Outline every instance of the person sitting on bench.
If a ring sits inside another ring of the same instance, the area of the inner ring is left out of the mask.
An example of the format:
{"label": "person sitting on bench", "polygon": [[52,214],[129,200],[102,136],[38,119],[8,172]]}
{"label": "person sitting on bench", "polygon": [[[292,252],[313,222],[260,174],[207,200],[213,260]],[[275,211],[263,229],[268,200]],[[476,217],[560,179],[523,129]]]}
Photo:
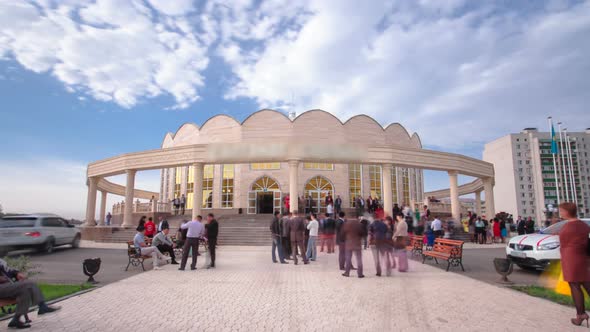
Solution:
{"label": "person sitting on bench", "polygon": [[171,264],[178,264],[175,258],[174,249],[174,245],[168,236],[170,230],[168,225],[164,224],[160,232],[156,234],[152,242],[152,246],[154,246],[161,252],[168,252],[171,258]]}
{"label": "person sitting on bench", "polygon": [[137,227],[137,233],[134,238],[134,244],[137,251],[139,255],[146,256],[152,256],[153,262],[153,270],[162,270],[159,266],[160,261],[164,263],[172,257],[167,257],[162,254],[156,247],[152,246],[148,246],[145,241],[145,227],[141,225]]}
{"label": "person sitting on bench", "polygon": [[[0,259],[0,298],[16,298],[16,308],[14,316],[7,326],[10,328],[23,329],[31,327],[27,315],[30,305],[38,305],[38,316],[56,311],[60,309],[59,307],[51,307],[46,304],[43,295],[38,287],[34,282],[27,280],[25,274],[9,267],[5,260]],[[20,322],[21,316],[25,316],[27,323]],[[18,280],[15,282],[11,281],[14,279]]]}

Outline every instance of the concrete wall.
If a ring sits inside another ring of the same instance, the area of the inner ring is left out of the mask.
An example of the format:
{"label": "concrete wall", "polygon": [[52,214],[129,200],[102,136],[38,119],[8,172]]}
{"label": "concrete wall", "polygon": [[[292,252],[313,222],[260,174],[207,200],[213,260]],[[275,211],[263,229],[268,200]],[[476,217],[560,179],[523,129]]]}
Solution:
{"label": "concrete wall", "polygon": [[518,216],[517,196],[515,176],[515,162],[513,150],[513,144],[512,135],[507,135],[485,145],[483,156],[483,160],[494,164],[495,178],[494,196],[496,213],[505,212]]}

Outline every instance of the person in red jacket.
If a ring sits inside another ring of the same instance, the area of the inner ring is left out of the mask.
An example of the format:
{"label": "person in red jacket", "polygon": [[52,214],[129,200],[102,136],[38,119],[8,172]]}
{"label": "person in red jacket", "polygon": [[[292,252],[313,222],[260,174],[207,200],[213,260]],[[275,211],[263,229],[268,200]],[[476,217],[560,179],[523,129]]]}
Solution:
{"label": "person in red jacket", "polygon": [[153,221],[152,217],[150,217],[144,226],[145,228],[145,236],[147,236],[149,238],[153,238],[156,232],[156,227],[154,222]]}

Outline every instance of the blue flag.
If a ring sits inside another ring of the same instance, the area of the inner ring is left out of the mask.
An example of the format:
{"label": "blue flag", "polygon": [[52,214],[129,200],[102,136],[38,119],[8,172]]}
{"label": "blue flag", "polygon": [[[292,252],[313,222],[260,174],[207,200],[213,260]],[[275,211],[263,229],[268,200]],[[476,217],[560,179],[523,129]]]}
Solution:
{"label": "blue flag", "polygon": [[555,130],[554,129],[553,124],[551,124],[551,153],[554,154],[558,154],[558,146],[556,140]]}

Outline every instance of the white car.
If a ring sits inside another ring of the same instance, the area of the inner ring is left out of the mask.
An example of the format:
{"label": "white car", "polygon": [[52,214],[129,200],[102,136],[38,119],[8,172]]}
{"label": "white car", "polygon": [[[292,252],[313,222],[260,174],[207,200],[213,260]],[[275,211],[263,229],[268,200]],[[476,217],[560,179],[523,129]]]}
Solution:
{"label": "white car", "polygon": [[[558,234],[566,222],[562,221],[541,230],[540,233],[521,235],[511,238],[506,247],[507,258],[511,260],[517,265],[522,268],[539,269],[544,269],[553,262],[560,260],[560,244]],[[586,224],[590,225],[590,219],[582,219]]]}

